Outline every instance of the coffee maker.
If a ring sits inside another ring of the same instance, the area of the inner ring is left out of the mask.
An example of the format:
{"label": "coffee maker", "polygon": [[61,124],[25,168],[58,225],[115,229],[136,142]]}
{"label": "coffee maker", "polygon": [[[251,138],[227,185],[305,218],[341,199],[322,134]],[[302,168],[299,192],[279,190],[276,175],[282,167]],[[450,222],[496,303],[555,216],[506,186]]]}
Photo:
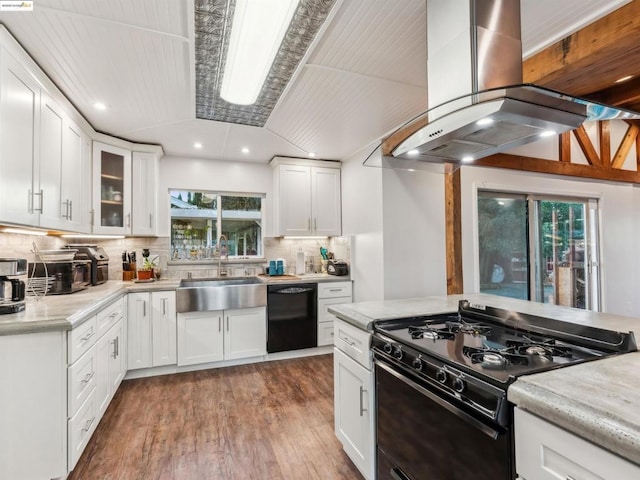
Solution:
{"label": "coffee maker", "polygon": [[26,274],[27,270],[27,260],[15,258],[0,258],[0,314],[9,314],[19,312],[25,310],[25,283],[17,278],[9,278]]}

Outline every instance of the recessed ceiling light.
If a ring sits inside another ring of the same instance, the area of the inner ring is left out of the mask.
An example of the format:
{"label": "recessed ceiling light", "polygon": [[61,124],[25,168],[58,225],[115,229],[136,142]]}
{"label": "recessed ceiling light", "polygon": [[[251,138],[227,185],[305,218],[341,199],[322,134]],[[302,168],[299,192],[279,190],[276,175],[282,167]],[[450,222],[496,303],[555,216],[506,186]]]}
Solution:
{"label": "recessed ceiling light", "polygon": [[248,147],[243,147],[241,150],[242,153],[244,154],[248,154],[250,151]]}
{"label": "recessed ceiling light", "polygon": [[498,201],[497,203],[502,206],[505,205],[504,201]]}
{"label": "recessed ceiling light", "polygon": [[614,81],[616,82],[613,83],[621,83],[631,79],[632,77],[633,79],[633,75],[629,75],[622,77]]}
{"label": "recessed ceiling light", "polygon": [[476,124],[480,126],[488,125],[494,122],[494,121],[492,118],[488,117],[484,118],[483,118],[477,121]]}
{"label": "recessed ceiling light", "polygon": [[195,142],[194,144],[194,148],[199,149],[201,149],[203,147],[202,143],[198,142]]}
{"label": "recessed ceiling light", "polygon": [[413,169],[408,169],[407,171],[411,172],[415,172],[417,170]]}
{"label": "recessed ceiling light", "polygon": [[474,160],[472,156],[464,156],[466,157],[462,157],[461,161],[466,163],[471,162]]}
{"label": "recessed ceiling light", "polygon": [[94,104],[93,105],[96,110],[100,110],[103,111],[107,109],[107,105],[105,103],[101,102],[94,102]]}
{"label": "recessed ceiling light", "polygon": [[312,158],[316,156],[317,155],[313,152],[309,152],[308,155],[308,157]]}
{"label": "recessed ceiling light", "polygon": [[420,150],[414,149],[407,151],[407,155],[412,156],[418,155]]}
{"label": "recessed ceiling light", "polygon": [[556,132],[552,130],[545,130],[538,135],[541,137],[547,137],[552,136],[556,134]]}

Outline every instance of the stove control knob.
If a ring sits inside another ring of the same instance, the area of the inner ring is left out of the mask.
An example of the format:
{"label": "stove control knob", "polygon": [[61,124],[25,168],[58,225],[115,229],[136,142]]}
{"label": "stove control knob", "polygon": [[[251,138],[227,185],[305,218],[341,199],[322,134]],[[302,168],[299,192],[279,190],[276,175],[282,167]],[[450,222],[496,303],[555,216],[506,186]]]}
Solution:
{"label": "stove control knob", "polygon": [[385,343],[383,347],[385,353],[390,354],[392,353],[393,349],[393,347],[391,343]]}
{"label": "stove control knob", "polygon": [[436,379],[441,383],[445,383],[447,379],[447,374],[445,370],[441,368],[436,373]]}
{"label": "stove control knob", "polygon": [[397,346],[394,351],[393,354],[395,358],[399,360],[402,359],[403,355],[403,352],[400,346]]}
{"label": "stove control knob", "polygon": [[422,361],[420,356],[413,359],[412,365],[416,370],[421,371],[423,367]]}
{"label": "stove control knob", "polygon": [[452,383],[454,390],[460,393],[461,393],[465,390],[466,386],[466,382],[459,377],[458,377],[454,379]]}

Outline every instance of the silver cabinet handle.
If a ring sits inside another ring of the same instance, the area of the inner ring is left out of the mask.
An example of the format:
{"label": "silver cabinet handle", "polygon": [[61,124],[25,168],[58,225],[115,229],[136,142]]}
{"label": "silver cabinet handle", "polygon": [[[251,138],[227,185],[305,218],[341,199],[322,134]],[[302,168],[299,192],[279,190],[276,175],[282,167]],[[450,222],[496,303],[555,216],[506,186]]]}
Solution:
{"label": "silver cabinet handle", "polygon": [[308,228],[306,229],[311,230],[311,219],[309,216],[308,221]]}
{"label": "silver cabinet handle", "polygon": [[95,335],[95,333],[92,326],[90,332],[80,338],[81,342],[84,342],[88,340],[93,336]]}
{"label": "silver cabinet handle", "polygon": [[363,386],[361,386],[359,387],[359,391],[360,407],[359,405],[360,411],[360,416],[362,417],[365,411],[366,413],[367,409],[364,408],[364,403],[363,394],[368,391],[364,389]]}
{"label": "silver cabinet handle", "polygon": [[330,292],[339,292],[343,290],[340,288],[336,288],[338,289],[329,289]]}
{"label": "silver cabinet handle", "polygon": [[114,312],[109,315],[109,319],[112,320],[118,315],[118,312]]}
{"label": "silver cabinet handle", "polygon": [[33,196],[39,196],[40,198],[40,207],[36,209],[36,208],[31,209],[40,213],[43,213],[43,191],[41,188],[40,191],[38,193],[34,192]]}
{"label": "silver cabinet handle", "polygon": [[146,301],[143,300],[142,302],[143,306],[143,317],[146,317]]}
{"label": "silver cabinet handle", "polygon": [[126,217],[127,218],[126,227],[130,227],[131,225],[131,215],[129,212]]}
{"label": "silver cabinet handle", "polygon": [[341,339],[350,346],[355,346],[356,342],[355,341],[351,341],[347,338],[346,337],[342,337]]}
{"label": "silver cabinet handle", "polygon": [[317,218],[314,218],[314,231],[317,231]]}
{"label": "silver cabinet handle", "polygon": [[119,337],[116,337],[112,342],[114,346],[114,350],[112,356],[114,359],[118,357],[119,355]]}
{"label": "silver cabinet handle", "polygon": [[82,384],[86,384],[87,383],[92,379],[95,374],[95,371],[91,371],[93,372],[86,374],[84,378],[81,381]]}
{"label": "silver cabinet handle", "polygon": [[68,220],[72,220],[73,218],[72,204],[72,200],[68,200]]}
{"label": "silver cabinet handle", "polygon": [[149,217],[149,228],[152,228],[152,215],[150,212]]}
{"label": "silver cabinet handle", "polygon": [[222,321],[222,317],[220,315],[219,318],[219,332],[223,331],[222,330],[222,324],[221,326]]}
{"label": "silver cabinet handle", "polygon": [[92,425],[95,419],[95,416],[85,422],[85,426],[81,429],[81,432],[88,432]]}
{"label": "silver cabinet handle", "polygon": [[94,226],[95,215],[95,211],[96,210],[92,209],[89,211],[90,215],[90,222],[91,226]]}
{"label": "silver cabinet handle", "polygon": [[68,220],[69,220],[69,213],[68,215],[69,209],[69,204],[68,206],[69,201],[67,200],[61,203],[64,208],[65,212],[64,214],[61,214],[61,218]]}
{"label": "silver cabinet handle", "polygon": [[227,325],[227,332],[229,332],[230,326],[229,316],[226,317]]}
{"label": "silver cabinet handle", "polygon": [[162,298],[162,302],[163,316],[166,316],[166,303],[167,299],[166,298]]}
{"label": "silver cabinet handle", "polygon": [[30,189],[28,189],[28,199],[27,210],[29,214],[32,214],[34,210],[33,209],[33,199],[32,190]]}

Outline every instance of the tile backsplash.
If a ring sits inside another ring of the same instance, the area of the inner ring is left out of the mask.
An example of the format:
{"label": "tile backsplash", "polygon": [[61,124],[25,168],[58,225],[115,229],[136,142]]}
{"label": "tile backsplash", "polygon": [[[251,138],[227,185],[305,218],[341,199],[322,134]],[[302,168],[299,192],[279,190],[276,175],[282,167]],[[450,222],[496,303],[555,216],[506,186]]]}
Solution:
{"label": "tile backsplash", "polygon": [[[170,246],[170,237],[133,237],[122,239],[87,240],[83,239],[64,239],[52,236],[40,236],[0,233],[0,257],[14,257],[27,258],[30,262],[34,260],[33,243],[41,250],[58,249],[66,244],[81,243],[97,244],[103,247],[109,256],[109,278],[113,280],[122,279],[122,263],[121,256],[124,251],[136,251],[138,262],[142,262],[142,248],[150,249],[150,258],[157,257],[157,263],[161,266],[162,276],[168,278],[185,278],[189,272],[195,277],[209,277],[217,275],[217,261],[210,263],[182,261],[183,262],[169,262]],[[261,266],[273,259],[284,259],[288,273],[295,273],[297,251],[305,252],[306,272],[319,272],[321,263],[320,246],[326,247],[329,252],[334,252],[334,258],[350,262],[351,254],[351,237],[334,237],[326,239],[290,239],[267,237],[264,241],[265,259],[256,262],[244,261],[227,265],[231,276],[250,275],[261,273]]]}

